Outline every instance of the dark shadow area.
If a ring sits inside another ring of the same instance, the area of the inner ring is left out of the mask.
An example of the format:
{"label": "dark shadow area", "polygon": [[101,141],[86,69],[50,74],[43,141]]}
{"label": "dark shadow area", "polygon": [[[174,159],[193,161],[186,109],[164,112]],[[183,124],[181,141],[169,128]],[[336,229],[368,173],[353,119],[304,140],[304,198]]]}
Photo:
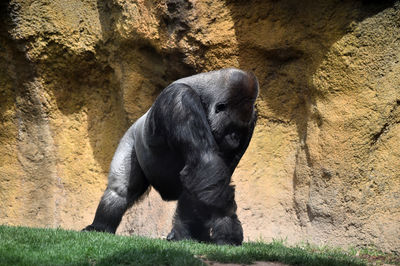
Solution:
{"label": "dark shadow area", "polygon": [[4,0],[0,2],[0,23],[1,27],[0,30],[5,32],[6,28],[4,24],[8,19],[9,9],[9,4],[11,0]]}
{"label": "dark shadow area", "polygon": [[9,27],[8,7],[9,1],[0,2],[0,121],[8,121],[12,118],[7,115],[7,111],[13,108],[15,101],[15,91],[12,87],[13,81],[10,71],[9,67],[11,63],[10,61],[11,47],[12,46],[10,38],[8,31]]}

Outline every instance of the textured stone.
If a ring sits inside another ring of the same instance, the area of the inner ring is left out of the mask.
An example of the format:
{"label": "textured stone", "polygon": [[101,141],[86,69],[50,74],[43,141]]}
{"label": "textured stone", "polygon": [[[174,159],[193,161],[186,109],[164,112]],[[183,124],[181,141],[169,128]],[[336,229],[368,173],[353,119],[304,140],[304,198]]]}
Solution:
{"label": "textured stone", "polygon": [[[0,144],[0,223],[6,224],[80,229],[91,222],[99,199],[105,187],[109,164],[119,139],[130,124],[147,110],[161,90],[171,81],[194,73],[232,66],[252,70],[258,76],[261,88],[257,106],[259,118],[252,142],[234,174],[239,212],[246,240],[282,238],[292,243],[303,241],[336,245],[375,245],[386,250],[400,250],[400,138],[400,1],[282,1],[184,0],[71,0],[37,1],[13,0],[0,4]],[[163,237],[169,232],[175,202],[165,203],[153,190],[146,199],[128,211],[117,233]]]}

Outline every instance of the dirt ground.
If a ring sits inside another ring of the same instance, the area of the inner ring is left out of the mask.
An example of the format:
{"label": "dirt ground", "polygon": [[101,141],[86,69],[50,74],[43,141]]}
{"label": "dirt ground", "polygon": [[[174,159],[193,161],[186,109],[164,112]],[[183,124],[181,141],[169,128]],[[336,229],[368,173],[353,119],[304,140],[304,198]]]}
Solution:
{"label": "dirt ground", "polygon": [[[269,262],[259,261],[252,264],[250,265],[255,266],[286,266],[289,264],[278,263],[280,262]],[[246,264],[225,263],[222,263],[209,261],[205,261],[205,262],[207,265],[218,266],[237,266],[248,265]]]}

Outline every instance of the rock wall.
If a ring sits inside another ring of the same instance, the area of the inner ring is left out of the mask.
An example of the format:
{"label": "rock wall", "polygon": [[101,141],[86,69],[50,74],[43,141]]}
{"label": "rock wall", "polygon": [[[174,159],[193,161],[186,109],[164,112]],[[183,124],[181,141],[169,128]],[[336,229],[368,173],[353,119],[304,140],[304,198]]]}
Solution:
{"label": "rock wall", "polygon": [[[400,63],[400,1],[304,1],[284,0],[276,1],[204,0],[96,0],[10,0],[0,4],[0,181],[0,224],[80,229],[91,222],[98,202],[106,185],[108,167],[119,139],[132,122],[144,113],[162,89],[174,79],[199,72],[232,66],[253,71],[259,78],[261,89],[257,105],[259,118],[254,137],[233,178],[237,188],[238,213],[243,224],[246,240],[281,238],[293,243],[304,241],[320,244],[341,245],[375,245],[385,250],[400,250]],[[169,232],[175,203],[164,203],[156,193],[151,192],[148,198],[127,212],[118,233],[163,237]]]}

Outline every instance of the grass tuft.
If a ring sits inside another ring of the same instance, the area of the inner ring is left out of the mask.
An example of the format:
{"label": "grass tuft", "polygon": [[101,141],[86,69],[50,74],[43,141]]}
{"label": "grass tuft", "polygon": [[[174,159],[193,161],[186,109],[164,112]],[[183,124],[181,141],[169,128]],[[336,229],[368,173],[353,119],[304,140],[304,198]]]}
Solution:
{"label": "grass tuft", "polygon": [[67,231],[60,229],[39,229],[19,227],[0,226],[0,265],[205,265],[204,261],[212,261],[226,263],[250,264],[256,261],[273,261],[296,265],[366,265],[366,260],[337,249],[318,250],[308,247],[286,247],[282,241],[275,241],[271,243],[255,242],[245,243],[241,246],[220,246],[189,241],[169,242],[159,239],[152,239],[134,236],[129,237],[112,235],[107,233]]}

